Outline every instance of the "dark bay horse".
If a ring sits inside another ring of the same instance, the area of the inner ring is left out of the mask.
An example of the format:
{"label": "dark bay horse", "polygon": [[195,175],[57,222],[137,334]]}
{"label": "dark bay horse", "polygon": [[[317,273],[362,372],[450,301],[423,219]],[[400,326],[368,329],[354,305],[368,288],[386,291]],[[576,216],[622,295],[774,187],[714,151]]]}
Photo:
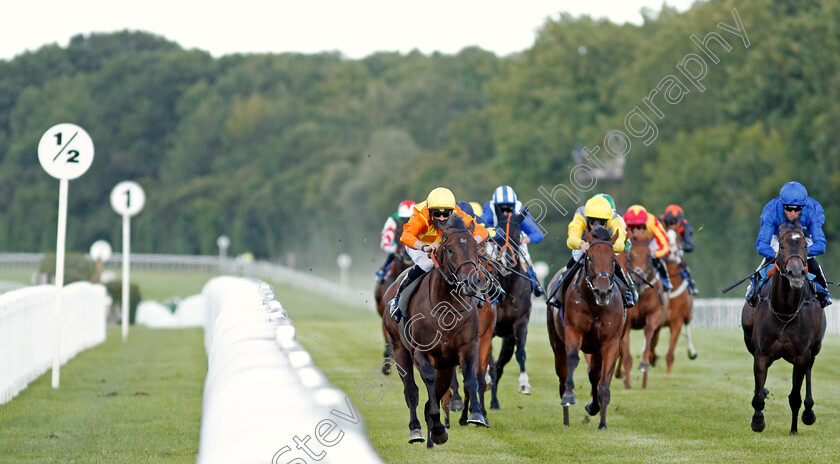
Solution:
{"label": "dark bay horse", "polygon": [[[631,237],[631,246],[628,253],[627,274],[632,278],[639,293],[639,298],[636,305],[628,309],[627,318],[631,329],[644,329],[645,347],[640,361],[639,368],[643,373],[643,380],[642,389],[647,387],[648,375],[653,357],[653,341],[665,320],[668,300],[659,274],[653,264],[653,254],[650,248],[652,237],[647,239],[639,237],[638,233]],[[619,378],[622,363],[625,373],[625,388],[630,389],[630,371],[632,364],[632,355],[630,351],[630,334],[628,330],[622,338],[620,352],[621,361],[615,374]]]}
{"label": "dark bay horse", "polygon": [[522,253],[520,246],[521,224],[525,217],[524,213],[505,212],[498,214],[497,229],[498,233],[494,261],[492,262],[493,276],[506,294],[496,304],[496,317],[494,335],[502,339],[502,345],[497,360],[491,367],[491,409],[500,409],[497,394],[498,386],[503,374],[505,365],[510,361],[514,353],[520,369],[518,393],[530,395],[531,390],[525,366],[526,360],[526,352],[525,347],[531,310],[531,284],[521,263],[520,257]]}
{"label": "dark bay horse", "polygon": [[[584,407],[589,415],[601,414],[599,429],[606,429],[606,412],[610,399],[610,383],[615,369],[620,341],[625,329],[625,314],[620,290],[614,276],[616,257],[612,247],[618,237],[617,231],[612,237],[607,229],[599,226],[585,231],[584,236],[590,246],[583,258],[583,265],[573,278],[566,293],[562,310],[552,306],[547,306],[547,323],[550,342],[554,353],[556,373],[560,382],[561,403],[564,408],[564,424],[569,426],[568,407],[576,404],[574,389],[573,373],[579,362],[579,350],[592,356],[588,375],[591,386],[591,401]],[[557,273],[547,288],[554,288],[561,275]]]}
{"label": "dark bay horse", "polygon": [[774,361],[781,358],[793,364],[792,389],[788,398],[792,416],[790,434],[796,434],[798,424],[797,415],[802,404],[801,389],[804,377],[806,387],[805,408],[802,414],[802,422],[808,426],[816,421],[811,384],[811,369],[820,350],[826,327],[825,313],[817,301],[811,285],[807,280],[807,244],[801,225],[797,222],[781,226],[778,237],[779,247],[773,270],[774,274],[760,290],[759,304],[753,307],[747,303],[743,306],[742,323],[746,347],[754,357],[755,389],[752,404],[755,411],[751,421],[752,431],[761,432],[765,427],[763,411],[767,394],[765,383],[768,369]]}
{"label": "dark bay horse", "polygon": [[[410,412],[409,443],[425,441],[416,412],[419,401],[419,392],[414,379],[414,366],[418,370],[428,392],[428,400],[425,405],[425,418],[430,437],[427,446],[446,443],[449,435],[440,419],[440,402],[450,385],[455,367],[460,366],[463,374],[465,387],[471,398],[478,398],[478,382],[476,376],[478,361],[478,317],[472,297],[479,296],[487,285],[486,277],[479,267],[477,247],[471,231],[464,227],[463,219],[453,214],[446,222],[438,227],[443,239],[440,246],[432,256],[436,263],[436,269],[420,278],[416,291],[406,310],[407,317],[399,324],[395,323],[386,312],[383,320],[393,343],[395,356],[404,386],[405,400]],[[486,426],[486,419],[481,412],[478,401],[471,403],[467,422]],[[399,282],[395,282],[386,291],[383,300],[388,301],[396,292]]]}
{"label": "dark bay horse", "polygon": [[[692,360],[696,359],[697,352],[693,345],[690,327],[693,311],[693,301],[694,297],[688,289],[688,282],[679,271],[682,261],[681,237],[674,227],[667,229],[670,251],[665,260],[673,290],[669,294],[669,301],[665,323],[670,332],[669,345],[666,357],[667,373],[671,374],[675,357],[676,346],[682,327],[685,327],[688,357]],[[659,333],[657,330],[653,343],[652,363],[656,363],[657,357],[655,353],[655,349],[658,343]]]}
{"label": "dark bay horse", "polygon": [[[412,261],[405,249],[404,245],[398,242],[394,255],[394,259],[391,264],[382,282],[377,282],[374,292],[376,308],[382,318],[383,312],[387,312],[387,304],[383,305],[383,295],[387,289],[397,278],[404,270],[413,265]],[[390,374],[391,369],[391,365],[387,360],[393,358],[394,353],[390,337],[383,323],[382,329],[385,342],[385,348],[382,356],[387,359],[382,363],[382,372],[386,375]],[[398,219],[396,228],[397,234],[396,240],[398,241],[399,236],[405,223],[403,219]]]}

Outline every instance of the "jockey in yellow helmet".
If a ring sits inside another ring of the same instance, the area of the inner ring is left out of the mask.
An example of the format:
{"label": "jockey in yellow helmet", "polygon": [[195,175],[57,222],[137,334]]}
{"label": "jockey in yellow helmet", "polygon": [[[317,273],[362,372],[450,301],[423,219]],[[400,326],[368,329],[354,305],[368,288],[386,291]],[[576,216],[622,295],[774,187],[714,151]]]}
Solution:
{"label": "jockey in yellow helmet", "polygon": [[[567,245],[572,251],[572,257],[562,271],[562,276],[550,293],[547,304],[562,307],[566,287],[570,278],[581,265],[582,258],[590,246],[584,239],[584,230],[599,226],[607,228],[613,234],[618,233],[618,237],[613,246],[614,253],[620,253],[625,250],[626,240],[623,221],[613,210],[608,200],[601,195],[596,195],[588,200],[582,209],[577,210],[572,221],[568,227]],[[625,307],[634,306],[638,297],[632,280],[627,277],[616,259],[615,266],[615,275],[624,285],[627,290],[623,293],[623,302]]]}
{"label": "jockey in yellow helmet", "polygon": [[440,187],[431,191],[425,201],[415,205],[411,217],[404,226],[400,241],[415,264],[407,273],[394,297],[389,303],[391,317],[398,323],[404,315],[399,310],[399,299],[402,292],[410,283],[433,269],[435,264],[428,255],[440,247],[442,240],[438,227],[439,223],[447,221],[452,214],[459,215],[468,229],[473,224],[473,237],[478,244],[487,239],[488,235],[487,229],[458,207],[453,193],[448,189]]}

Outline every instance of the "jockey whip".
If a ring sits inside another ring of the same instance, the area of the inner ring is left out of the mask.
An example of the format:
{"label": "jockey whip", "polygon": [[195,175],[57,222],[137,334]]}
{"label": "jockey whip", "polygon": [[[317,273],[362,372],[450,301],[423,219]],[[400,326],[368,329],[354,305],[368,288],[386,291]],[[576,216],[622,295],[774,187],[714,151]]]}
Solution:
{"label": "jockey whip", "polygon": [[722,293],[725,293],[741,284],[752,277],[760,273],[764,269],[770,266],[775,264],[775,260],[769,262],[760,268],[750,274],[746,277],[732,284],[726,288],[722,290]]}

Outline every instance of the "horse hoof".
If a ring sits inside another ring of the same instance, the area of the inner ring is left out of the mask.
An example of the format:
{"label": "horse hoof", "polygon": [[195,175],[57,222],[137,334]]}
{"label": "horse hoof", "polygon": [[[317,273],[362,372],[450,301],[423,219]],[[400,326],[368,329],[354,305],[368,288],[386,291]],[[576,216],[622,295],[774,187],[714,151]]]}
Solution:
{"label": "horse hoof", "polygon": [[445,444],[448,440],[448,433],[444,427],[439,434],[433,431],[430,435],[432,444],[440,445]]}
{"label": "horse hoof", "polygon": [[593,406],[593,402],[589,401],[584,407],[586,411],[590,416],[594,416],[598,414],[600,411],[600,407]]}
{"label": "horse hoof", "polygon": [[599,431],[603,431],[607,430],[607,426],[605,425],[599,425]]}
{"label": "horse hoof", "polygon": [[522,394],[529,395],[531,395],[531,387],[527,385],[520,385],[519,388],[518,392]]}
{"label": "horse hoof", "polygon": [[816,415],[813,410],[807,410],[803,412],[801,417],[802,421],[805,425],[809,425],[809,426],[814,424],[816,420]]}
{"label": "horse hoof", "polygon": [[454,396],[451,400],[450,405],[450,410],[453,412],[458,412],[463,410],[464,408],[464,404],[461,398],[454,398]]}
{"label": "horse hoof", "polygon": [[492,400],[490,405],[490,409],[493,410],[500,410],[500,406],[498,401],[496,400]]}
{"label": "horse hoof", "polygon": [[698,357],[698,353],[695,351],[689,351],[688,356],[688,357],[690,360],[694,360]]}
{"label": "horse hoof", "polygon": [[788,433],[791,435],[797,435],[798,433],[798,431],[793,429]]}
{"label": "horse hoof", "polygon": [[651,365],[648,363],[640,363],[638,369],[643,372],[649,372]]}
{"label": "horse hoof", "polygon": [[381,370],[384,375],[389,375],[391,372],[391,367],[390,363],[384,363]]}
{"label": "horse hoof", "polygon": [[471,413],[468,419],[467,418],[467,423],[473,424],[484,427],[489,427],[489,423],[484,416],[480,413]]}
{"label": "horse hoof", "polygon": [[756,422],[754,419],[751,423],[751,429],[755,432],[762,432],[764,429],[766,424],[763,420],[760,422]]}
{"label": "horse hoof", "polygon": [[659,356],[657,355],[655,356],[653,356],[650,362],[650,365],[653,367],[655,367],[657,362],[658,362],[659,358]]}
{"label": "horse hoof", "polygon": [[571,393],[564,394],[561,399],[561,406],[572,406],[576,405],[576,403],[575,396],[573,392],[569,392]]}
{"label": "horse hoof", "polygon": [[425,441],[425,439],[422,434],[422,431],[418,429],[415,429],[410,432],[408,443],[421,443]]}

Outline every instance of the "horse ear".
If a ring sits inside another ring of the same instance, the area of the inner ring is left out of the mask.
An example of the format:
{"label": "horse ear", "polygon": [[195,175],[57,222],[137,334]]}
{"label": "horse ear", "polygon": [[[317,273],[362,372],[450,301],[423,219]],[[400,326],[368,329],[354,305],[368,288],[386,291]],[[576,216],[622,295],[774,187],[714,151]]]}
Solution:
{"label": "horse ear", "polygon": [[619,233],[618,228],[613,234],[610,239],[610,241],[613,245],[616,242],[619,236]]}
{"label": "horse ear", "polygon": [[594,241],[592,236],[591,231],[588,226],[585,226],[584,231],[584,238],[585,238],[587,242],[591,243]]}

